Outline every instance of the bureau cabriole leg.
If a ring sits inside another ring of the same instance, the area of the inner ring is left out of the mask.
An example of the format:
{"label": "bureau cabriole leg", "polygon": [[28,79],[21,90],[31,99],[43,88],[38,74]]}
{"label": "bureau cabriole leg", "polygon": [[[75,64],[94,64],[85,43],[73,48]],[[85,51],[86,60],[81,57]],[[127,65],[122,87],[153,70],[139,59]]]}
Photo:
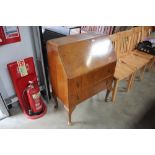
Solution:
{"label": "bureau cabriole leg", "polygon": [[112,102],[114,102],[115,104],[116,96],[116,95],[118,87],[119,80],[115,79],[114,82],[114,86],[112,94]]}
{"label": "bureau cabriole leg", "polygon": [[105,102],[111,101],[111,99],[108,99],[110,93],[112,89],[112,82],[108,83],[107,84],[107,90],[105,98]]}
{"label": "bureau cabriole leg", "polygon": [[105,97],[105,102],[111,101],[111,99],[108,99],[110,93],[112,89],[112,87],[113,79],[112,81],[108,81],[106,84],[107,88],[106,96]]}
{"label": "bureau cabriole leg", "polygon": [[54,92],[52,92],[52,94],[55,104],[54,108],[57,109],[58,107],[58,102],[56,96]]}
{"label": "bureau cabriole leg", "polygon": [[69,126],[72,125],[71,116],[72,112],[70,111],[68,111],[68,124]]}
{"label": "bureau cabriole leg", "polygon": [[108,99],[110,92],[110,90],[108,88],[106,94],[105,98],[105,102],[106,102],[110,101]]}
{"label": "bureau cabriole leg", "polygon": [[72,113],[76,106],[74,107],[69,108],[64,105],[64,107],[68,113],[68,125],[72,125],[72,122],[71,117]]}

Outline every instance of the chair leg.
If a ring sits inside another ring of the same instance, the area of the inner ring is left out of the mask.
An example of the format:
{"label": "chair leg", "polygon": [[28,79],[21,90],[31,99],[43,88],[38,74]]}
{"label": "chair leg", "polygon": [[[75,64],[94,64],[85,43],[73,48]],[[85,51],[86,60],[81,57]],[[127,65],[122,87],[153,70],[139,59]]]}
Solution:
{"label": "chair leg", "polygon": [[142,68],[140,71],[140,79],[142,82],[143,79],[146,66],[146,65],[143,67]]}
{"label": "chair leg", "polygon": [[147,72],[151,70],[151,68],[153,60],[151,60],[147,65],[147,69],[146,70]]}
{"label": "chair leg", "polygon": [[116,98],[116,95],[118,87],[119,80],[116,80],[115,78],[114,83],[114,87],[112,93],[112,102],[116,103],[115,102]]}
{"label": "chair leg", "polygon": [[136,72],[132,74],[131,82],[129,87],[130,91],[133,87],[136,74]]}
{"label": "chair leg", "polygon": [[133,75],[131,75],[128,80],[127,87],[127,92],[129,92],[131,84],[132,84],[132,81]]}
{"label": "chair leg", "polygon": [[154,57],[149,66],[149,70],[148,68],[149,72],[152,68],[155,62],[155,58]]}

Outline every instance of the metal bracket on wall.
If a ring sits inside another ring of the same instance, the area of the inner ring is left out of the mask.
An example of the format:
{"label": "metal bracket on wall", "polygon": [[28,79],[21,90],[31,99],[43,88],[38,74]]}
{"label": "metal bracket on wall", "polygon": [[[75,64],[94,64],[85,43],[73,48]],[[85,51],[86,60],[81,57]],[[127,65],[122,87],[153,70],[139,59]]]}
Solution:
{"label": "metal bracket on wall", "polygon": [[46,76],[48,76],[46,72],[46,69],[47,65],[45,65],[45,61],[44,56],[43,54],[47,51],[44,51],[43,40],[41,32],[41,27],[38,26],[32,27],[33,36],[35,51],[37,51],[33,54],[35,55],[36,66],[39,78],[40,84],[45,86],[44,92],[41,94],[45,95],[47,103],[50,99],[50,95],[51,96],[49,88],[48,77]]}
{"label": "metal bracket on wall", "polygon": [[[15,95],[14,95],[10,97],[5,99],[6,106],[9,111],[9,107],[8,109],[9,106],[14,104],[18,102],[19,102],[18,99],[19,98]],[[44,91],[45,90],[45,86],[40,86],[39,89],[40,87],[40,91]]]}
{"label": "metal bracket on wall", "polygon": [[1,94],[0,92],[0,120],[5,118],[9,116],[10,115],[6,105],[6,103]]}

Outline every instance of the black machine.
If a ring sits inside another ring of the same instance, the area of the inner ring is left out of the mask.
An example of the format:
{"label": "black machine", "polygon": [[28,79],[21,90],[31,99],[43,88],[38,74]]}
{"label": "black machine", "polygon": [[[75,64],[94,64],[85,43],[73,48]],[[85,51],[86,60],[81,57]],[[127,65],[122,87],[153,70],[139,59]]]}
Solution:
{"label": "black machine", "polygon": [[151,42],[149,41],[142,41],[144,42],[139,42],[136,48],[137,49],[142,52],[149,53],[147,54],[155,55],[155,48]]}
{"label": "black machine", "polygon": [[49,84],[48,73],[49,73],[48,68],[47,52],[46,47],[46,43],[48,40],[57,38],[66,36],[66,35],[53,31],[49,29],[44,29],[44,31],[42,31],[42,27],[40,26],[39,25],[40,37],[42,48],[42,50],[43,60],[45,68],[45,74],[47,85],[48,92],[49,96],[50,99],[51,97],[51,96]]}
{"label": "black machine", "polygon": [[81,33],[81,27],[79,26],[66,27],[61,26],[57,26],[43,27],[39,26],[40,36],[40,37],[42,48],[43,61],[45,68],[45,74],[47,85],[48,92],[49,96],[50,99],[51,97],[49,84],[48,73],[49,73],[48,68],[48,64],[47,55],[46,44],[48,40],[53,39],[54,39],[67,36],[70,35],[71,31],[71,30],[75,29],[79,29],[80,30],[79,32]]}

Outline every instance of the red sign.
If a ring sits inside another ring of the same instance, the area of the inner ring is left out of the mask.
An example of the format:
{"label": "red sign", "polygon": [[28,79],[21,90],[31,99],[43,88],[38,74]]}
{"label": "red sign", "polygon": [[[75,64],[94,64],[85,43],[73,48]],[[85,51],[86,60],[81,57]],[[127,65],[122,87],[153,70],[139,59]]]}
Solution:
{"label": "red sign", "polygon": [[18,26],[0,26],[0,45],[5,45],[6,44],[13,43],[21,41],[19,30]]}

